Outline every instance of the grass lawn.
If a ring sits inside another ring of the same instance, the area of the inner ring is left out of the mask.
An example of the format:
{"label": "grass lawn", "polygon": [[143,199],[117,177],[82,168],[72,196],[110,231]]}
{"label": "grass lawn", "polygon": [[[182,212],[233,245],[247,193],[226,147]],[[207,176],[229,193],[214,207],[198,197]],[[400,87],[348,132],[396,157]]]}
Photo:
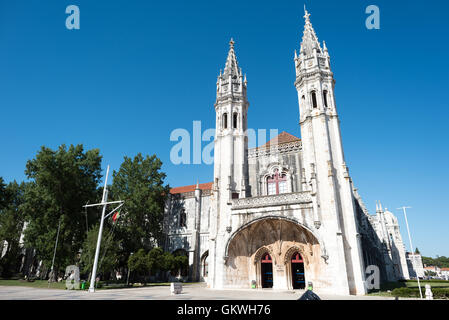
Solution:
{"label": "grass lawn", "polygon": [[0,280],[0,286],[19,286],[28,287],[39,288],[60,289],[65,289],[65,281],[63,282],[56,282],[50,283],[50,287],[47,280],[35,280],[34,282],[30,282],[23,280],[2,280],[4,279]]}
{"label": "grass lawn", "polygon": [[[49,287],[47,280],[36,280],[33,282],[28,282],[24,280],[16,280],[0,279],[0,286],[18,286],[38,288],[48,289],[66,289],[66,285],[65,281],[51,283]],[[135,283],[128,286],[122,283],[111,283],[107,285],[103,284],[104,285],[96,290],[120,289],[129,288],[137,288],[159,286],[170,286],[170,283],[166,282],[167,283],[148,283],[144,285],[139,283]]]}

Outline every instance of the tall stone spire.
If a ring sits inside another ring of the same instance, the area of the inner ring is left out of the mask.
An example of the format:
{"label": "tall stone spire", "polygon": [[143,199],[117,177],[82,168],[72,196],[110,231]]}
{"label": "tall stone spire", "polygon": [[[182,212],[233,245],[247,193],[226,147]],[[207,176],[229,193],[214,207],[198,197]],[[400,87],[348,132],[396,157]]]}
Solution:
{"label": "tall stone spire", "polygon": [[305,56],[309,56],[313,55],[313,49],[316,48],[318,52],[318,53],[322,52],[321,47],[315,32],[312,25],[310,21],[310,15],[306,9],[307,8],[304,8],[305,12],[304,19],[305,17],[305,24],[303,36],[301,46],[301,51],[299,51],[305,55]]}
{"label": "tall stone spire", "polygon": [[230,43],[229,41],[230,48],[228,54],[224,71],[224,75],[230,75],[234,76],[235,75],[240,76],[241,74],[241,69],[239,69],[234,49],[234,43],[235,43],[231,37]]}
{"label": "tall stone spire", "polygon": [[[302,156],[306,179],[315,183],[316,203],[316,213],[314,217],[316,224],[322,227],[323,243],[332,243],[336,250],[340,252],[343,259],[337,258],[333,267],[339,275],[348,274],[346,285],[351,294],[366,294],[362,247],[357,218],[357,209],[355,205],[353,187],[344,156],[339,123],[334,92],[335,82],[330,66],[330,57],[328,53],[323,51],[310,20],[310,15],[305,8],[305,24],[299,56],[294,58],[296,74],[295,86],[298,93],[298,98],[302,144]],[[328,263],[333,264],[330,257]]]}
{"label": "tall stone spire", "polygon": [[217,101],[222,98],[230,94],[234,96],[242,96],[246,101],[246,88],[247,86],[246,75],[244,75],[241,68],[239,68],[234,48],[234,41],[231,37],[229,44],[230,46],[223,74],[220,69],[220,74],[217,80]]}

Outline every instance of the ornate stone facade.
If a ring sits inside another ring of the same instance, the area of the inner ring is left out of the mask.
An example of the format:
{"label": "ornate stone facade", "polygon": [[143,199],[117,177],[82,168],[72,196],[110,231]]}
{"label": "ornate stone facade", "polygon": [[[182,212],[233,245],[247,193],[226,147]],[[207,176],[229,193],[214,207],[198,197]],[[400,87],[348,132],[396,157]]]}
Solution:
{"label": "ornate stone facade", "polygon": [[304,32],[299,56],[295,53],[294,62],[296,74],[295,86],[298,93],[301,139],[284,132],[260,148],[248,149],[247,126],[247,113],[249,105],[246,94],[247,80],[238,65],[232,39],[224,71],[217,77],[216,134],[214,142],[214,183],[172,189],[165,216],[166,249],[172,251],[182,249],[188,254],[191,266],[189,275],[192,280],[206,280],[210,288],[250,288],[253,283],[259,288],[268,287],[283,289],[304,288],[306,283],[313,282],[314,290],[339,294],[365,294],[365,268],[372,263],[379,266],[383,280],[407,278],[405,254],[397,222],[392,214],[378,211],[377,216],[370,216],[352,182],[344,157],[334,91],[335,82],[330,64],[330,57],[325,43],[321,46],[310,21],[310,16],[306,11]]}

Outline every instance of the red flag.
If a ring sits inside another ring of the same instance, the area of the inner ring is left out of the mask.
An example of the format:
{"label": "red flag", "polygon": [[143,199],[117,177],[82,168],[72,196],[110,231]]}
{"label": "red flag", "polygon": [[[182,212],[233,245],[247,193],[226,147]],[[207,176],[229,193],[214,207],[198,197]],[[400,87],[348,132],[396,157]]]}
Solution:
{"label": "red flag", "polygon": [[115,212],[112,218],[112,219],[114,223],[117,219],[119,215],[119,211]]}

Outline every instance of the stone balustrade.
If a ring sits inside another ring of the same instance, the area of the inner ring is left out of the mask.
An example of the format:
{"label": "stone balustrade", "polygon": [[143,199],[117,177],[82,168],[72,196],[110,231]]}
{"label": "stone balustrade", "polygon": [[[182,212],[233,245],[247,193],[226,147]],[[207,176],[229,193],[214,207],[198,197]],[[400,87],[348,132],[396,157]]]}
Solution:
{"label": "stone balustrade", "polygon": [[293,193],[286,193],[282,194],[253,197],[236,199],[232,199],[232,210],[240,209],[253,208],[271,206],[285,205],[296,204],[304,204],[312,202],[312,198],[310,192],[297,192]]}

